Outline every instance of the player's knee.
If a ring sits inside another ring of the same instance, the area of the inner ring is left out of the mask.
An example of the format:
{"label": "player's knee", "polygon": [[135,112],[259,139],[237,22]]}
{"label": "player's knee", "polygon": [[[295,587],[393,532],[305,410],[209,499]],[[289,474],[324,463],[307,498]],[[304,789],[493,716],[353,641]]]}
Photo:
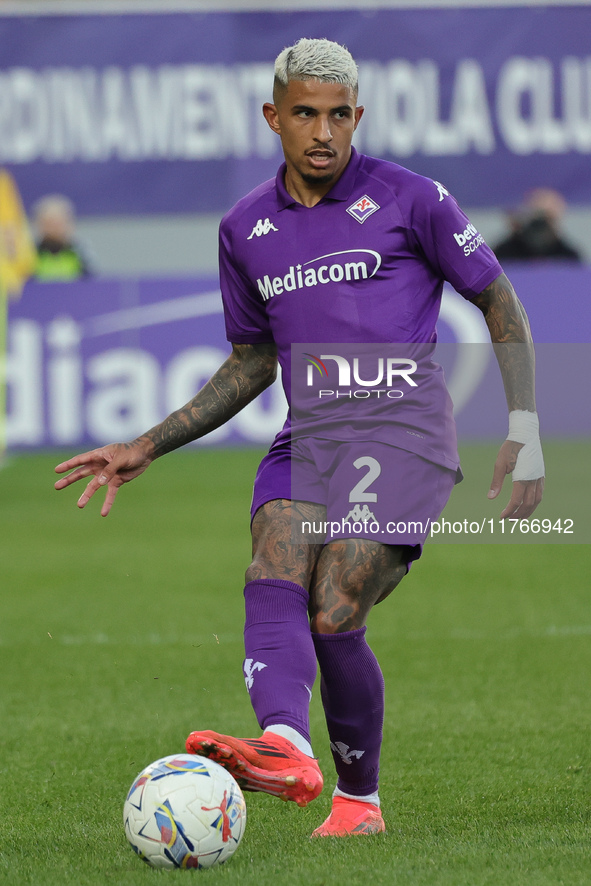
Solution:
{"label": "player's knee", "polygon": [[395,589],[407,573],[408,569],[407,564],[401,564],[393,570],[388,582],[385,585],[381,593],[376,600],[374,605],[383,602]]}
{"label": "player's knee", "polygon": [[361,612],[359,607],[343,605],[337,610],[326,611],[318,611],[311,615],[310,622],[311,632],[318,634],[336,634],[356,630],[363,627],[365,623],[365,614]]}
{"label": "player's knee", "polygon": [[245,582],[271,580],[286,582],[287,581],[296,584],[308,592],[314,567],[314,560],[310,557],[306,558],[294,556],[293,552],[288,549],[283,554],[279,550],[276,556],[268,556],[268,552],[260,554],[255,553],[252,561],[245,573]]}
{"label": "player's knee", "polygon": [[278,577],[276,564],[270,563],[266,557],[260,557],[255,555],[252,561],[248,567],[245,574],[245,581],[247,582],[264,579],[274,578]]}

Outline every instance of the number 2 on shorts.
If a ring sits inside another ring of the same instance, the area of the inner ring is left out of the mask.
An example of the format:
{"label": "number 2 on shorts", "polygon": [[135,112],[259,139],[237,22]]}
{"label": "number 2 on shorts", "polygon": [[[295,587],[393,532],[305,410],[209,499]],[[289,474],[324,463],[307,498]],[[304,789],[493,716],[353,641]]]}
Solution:
{"label": "number 2 on shorts", "polygon": [[353,465],[356,469],[367,468],[367,471],[351,491],[349,495],[349,503],[373,502],[377,502],[377,493],[367,492],[368,487],[381,475],[381,466],[378,460],[372,457],[368,456],[366,457],[360,457],[353,462]]}

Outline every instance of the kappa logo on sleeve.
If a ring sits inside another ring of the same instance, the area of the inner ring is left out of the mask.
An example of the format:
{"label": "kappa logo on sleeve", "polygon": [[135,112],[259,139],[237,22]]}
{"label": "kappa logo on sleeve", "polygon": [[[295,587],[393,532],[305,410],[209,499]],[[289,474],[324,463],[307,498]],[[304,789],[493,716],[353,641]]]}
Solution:
{"label": "kappa logo on sleeve", "polygon": [[380,208],[378,204],[365,194],[364,196],[348,207],[346,211],[361,224],[363,224],[367,218]]}
{"label": "kappa logo on sleeve", "polygon": [[271,231],[279,231],[270,220],[269,218],[265,218],[263,222],[262,218],[258,220],[251,233],[247,239],[250,240],[255,236],[260,237],[267,234]]}
{"label": "kappa logo on sleeve", "polygon": [[445,196],[450,196],[450,192],[440,182],[433,180],[433,182],[438,190],[439,196],[439,202],[442,202]]}

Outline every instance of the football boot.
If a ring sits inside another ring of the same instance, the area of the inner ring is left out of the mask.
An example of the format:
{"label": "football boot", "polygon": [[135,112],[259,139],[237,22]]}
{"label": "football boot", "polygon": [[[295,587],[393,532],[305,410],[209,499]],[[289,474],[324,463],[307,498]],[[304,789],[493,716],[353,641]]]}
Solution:
{"label": "football boot", "polygon": [[341,837],[361,835],[371,835],[385,832],[385,826],[380,807],[367,802],[348,799],[340,796],[334,796],[332,803],[332,810],[326,821],[312,833],[310,837]]}
{"label": "football boot", "polygon": [[304,807],[319,795],[323,786],[323,777],[316,760],[306,755],[285,738],[267,731],[260,739],[240,739],[210,731],[197,731],[190,734],[186,742],[186,751],[214,760],[230,772],[243,790],[264,792],[285,800],[293,801],[299,806]]}

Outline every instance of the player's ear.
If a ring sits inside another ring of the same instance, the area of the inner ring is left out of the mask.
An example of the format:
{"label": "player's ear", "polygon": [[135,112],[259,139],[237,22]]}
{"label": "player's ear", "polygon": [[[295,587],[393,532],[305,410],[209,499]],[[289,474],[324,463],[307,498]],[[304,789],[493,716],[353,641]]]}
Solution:
{"label": "player's ear", "polygon": [[365,110],[365,106],[358,106],[355,108],[354,119],[355,123],[354,124],[354,129],[356,129],[363,114]]}
{"label": "player's ear", "polygon": [[270,103],[265,103],[262,108],[263,114],[269,126],[275,133],[280,134],[280,127],[277,109],[275,105]]}

